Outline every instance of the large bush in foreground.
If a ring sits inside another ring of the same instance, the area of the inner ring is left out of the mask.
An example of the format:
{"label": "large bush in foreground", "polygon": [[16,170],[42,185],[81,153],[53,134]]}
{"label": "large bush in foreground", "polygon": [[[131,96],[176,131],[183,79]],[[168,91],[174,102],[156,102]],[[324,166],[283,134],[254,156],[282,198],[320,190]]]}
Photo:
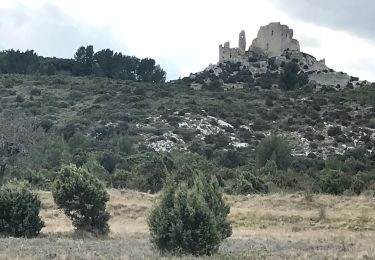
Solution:
{"label": "large bush in foreground", "polygon": [[271,160],[274,161],[279,169],[287,169],[292,161],[292,157],[291,150],[289,146],[287,141],[278,136],[270,136],[263,139],[257,147],[256,152],[256,157],[258,166],[262,167],[266,165],[267,161]]}
{"label": "large bush in foreground", "polygon": [[39,216],[39,212],[41,203],[38,197],[28,189],[25,183],[17,183],[12,181],[0,188],[0,234],[2,235],[18,237],[34,237],[38,235],[40,231],[45,225]]}
{"label": "large bush in foreground", "polygon": [[177,254],[210,255],[218,250],[220,242],[231,235],[232,231],[230,224],[226,218],[231,208],[223,201],[220,187],[215,177],[208,177],[200,174],[195,177],[193,185],[189,186],[185,181],[178,184],[171,178],[168,179],[162,193],[160,202],[152,211],[148,221],[150,230],[152,243],[163,253],[167,252]]}
{"label": "large bush in foreground", "polygon": [[101,182],[93,176],[84,168],[78,168],[74,165],[69,165],[67,166],[63,166],[55,181],[53,189],[53,196],[55,201],[59,208],[63,209],[65,214],[72,220],[72,224],[79,230],[89,231],[98,234],[107,234],[109,231],[108,221],[111,215],[106,210],[106,204],[109,200],[109,196]]}

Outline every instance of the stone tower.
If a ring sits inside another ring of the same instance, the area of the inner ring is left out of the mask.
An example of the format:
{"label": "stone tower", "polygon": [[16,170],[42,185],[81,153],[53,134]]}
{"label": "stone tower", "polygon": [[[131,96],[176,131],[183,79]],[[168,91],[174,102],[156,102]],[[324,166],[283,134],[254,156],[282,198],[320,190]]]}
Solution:
{"label": "stone tower", "polygon": [[279,23],[270,23],[269,25],[263,26],[259,30],[257,38],[253,40],[252,44],[249,49],[252,50],[259,49],[266,53],[270,57],[274,57],[279,56],[287,49],[295,51],[299,51],[300,49],[299,42],[295,39],[293,39],[293,30],[286,26]]}
{"label": "stone tower", "polygon": [[245,32],[246,31],[242,30],[239,35],[239,49],[241,53],[245,53],[246,49],[246,37]]}

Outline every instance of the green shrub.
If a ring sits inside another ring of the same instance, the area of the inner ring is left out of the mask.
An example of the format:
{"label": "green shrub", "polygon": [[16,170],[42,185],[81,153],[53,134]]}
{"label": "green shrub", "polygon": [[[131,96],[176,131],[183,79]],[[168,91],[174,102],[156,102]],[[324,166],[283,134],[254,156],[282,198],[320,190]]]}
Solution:
{"label": "green shrub", "polygon": [[331,170],[327,170],[329,171],[325,172],[321,179],[321,181],[320,186],[323,192],[331,194],[338,195],[342,194],[343,192],[351,187],[352,183],[352,179],[350,175],[341,171]]}
{"label": "green shrub", "polygon": [[112,176],[111,177],[111,186],[115,188],[126,188],[127,186],[127,184],[130,173],[126,171],[122,170],[116,170]]}
{"label": "green shrub", "polygon": [[26,175],[25,173],[24,179],[34,188],[40,189],[43,190],[50,190],[51,186],[51,182],[46,173],[46,171],[42,172],[37,171],[28,171]]}
{"label": "green shrub", "polygon": [[246,163],[246,155],[237,150],[233,149],[223,149],[221,150],[215,150],[212,156],[212,158],[218,165],[230,168],[234,168],[238,166],[245,165]]}
{"label": "green shrub", "polygon": [[30,90],[30,95],[33,96],[40,96],[41,94],[41,90],[37,88],[34,88]]}
{"label": "green shrub", "polygon": [[39,216],[39,212],[41,203],[37,195],[29,191],[25,183],[18,183],[13,181],[8,183],[0,188],[0,234],[8,236],[21,237],[34,237],[38,235],[40,231],[44,226],[44,223]]}
{"label": "green shrub", "polygon": [[291,163],[292,159],[291,150],[288,143],[280,137],[276,136],[269,136],[262,140],[257,147],[256,152],[256,157],[258,166],[262,167],[270,160],[274,161],[279,169],[287,169]]}
{"label": "green shrub", "polygon": [[233,194],[243,194],[248,195],[246,194],[263,193],[268,193],[268,187],[261,178],[257,177],[253,173],[248,171],[243,171],[245,172],[240,172],[236,178],[233,186],[231,190]]}
{"label": "green shrub", "polygon": [[155,154],[156,155],[149,154],[145,161],[140,162],[139,164],[135,166],[130,175],[128,181],[127,188],[134,189],[144,192],[148,192],[155,193],[161,190],[164,184],[167,175],[172,167],[173,163],[169,157],[167,156]]}
{"label": "green shrub", "polygon": [[372,118],[371,118],[367,124],[367,127],[374,129],[375,129],[375,117],[374,117]]}
{"label": "green shrub", "polygon": [[128,137],[123,137],[119,140],[118,145],[118,147],[120,152],[125,155],[129,155],[134,154],[135,150],[134,145],[134,140],[132,138]]}
{"label": "green shrub", "polygon": [[31,146],[30,151],[28,154],[28,159],[33,166],[37,169],[44,168],[49,170],[52,169],[56,169],[60,168],[62,164],[71,161],[71,156],[69,152],[69,147],[65,141],[63,137],[55,135],[51,133],[50,135],[45,136],[38,142]]}
{"label": "green shrub", "polygon": [[328,170],[334,170],[341,171],[343,168],[343,162],[336,157],[334,156],[330,156],[326,158],[325,163],[325,168]]}
{"label": "green shrub", "polygon": [[44,119],[40,122],[39,126],[46,132],[47,132],[52,128],[53,124],[54,123],[50,120],[48,119]]}
{"label": "green shrub", "polygon": [[291,90],[295,89],[298,85],[299,80],[298,76],[298,72],[300,71],[299,65],[293,62],[290,62],[285,65],[284,70],[280,75],[279,81],[279,85],[281,89],[286,90]]}
{"label": "green shrub", "polygon": [[174,163],[172,170],[174,175],[177,182],[185,182],[189,184],[187,185],[192,185],[194,181],[196,174],[200,172],[206,174],[210,174],[216,171],[216,165],[212,161],[208,160],[204,157],[195,153],[187,152],[181,153],[174,153],[173,158],[173,163]]}
{"label": "green shrub", "polygon": [[106,204],[109,200],[109,196],[102,183],[83,168],[78,168],[74,165],[63,166],[57,177],[56,177],[52,193],[55,201],[59,208],[63,209],[65,214],[72,220],[72,224],[79,230],[82,230],[92,232],[96,234],[107,234],[109,231],[108,221],[110,217],[109,213],[106,210]]}
{"label": "green shrub", "polygon": [[85,135],[80,132],[75,132],[73,136],[69,139],[67,143],[68,143],[70,149],[70,153],[75,154],[79,152],[85,151],[89,149],[91,145],[90,140]]}
{"label": "green shrub", "polygon": [[25,101],[25,98],[21,95],[17,95],[15,99],[15,102],[21,103]]}
{"label": "green shrub", "polygon": [[185,254],[200,255],[210,255],[217,251],[221,241],[231,235],[232,231],[230,224],[226,219],[231,208],[224,202],[220,188],[216,178],[208,177],[200,174],[196,176],[192,187],[183,182],[178,184],[171,178],[169,178],[161,196],[161,200],[158,204],[152,211],[149,217],[148,222],[151,235],[151,242],[163,253]]}
{"label": "green shrub", "polygon": [[259,174],[264,175],[270,175],[272,176],[277,174],[278,167],[277,166],[276,162],[272,160],[268,160],[264,166],[259,169]]}
{"label": "green shrub", "polygon": [[330,127],[327,131],[327,135],[330,136],[336,136],[342,134],[342,132],[341,127],[337,126],[333,127]]}
{"label": "green shrub", "polygon": [[107,171],[103,166],[101,166],[98,160],[97,155],[96,153],[90,153],[86,155],[86,160],[84,164],[81,166],[84,168],[90,173],[100,180],[103,181],[107,181],[110,176]]}
{"label": "green shrub", "polygon": [[119,158],[115,155],[107,152],[108,153],[104,153],[102,157],[101,157],[99,161],[101,166],[106,169],[109,173],[113,173],[116,168],[116,167],[119,162]]}

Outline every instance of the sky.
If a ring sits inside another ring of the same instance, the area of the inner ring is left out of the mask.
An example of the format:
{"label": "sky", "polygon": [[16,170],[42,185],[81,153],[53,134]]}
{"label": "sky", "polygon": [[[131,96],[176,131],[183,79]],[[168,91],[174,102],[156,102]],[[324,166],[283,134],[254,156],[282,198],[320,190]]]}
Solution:
{"label": "sky", "polygon": [[219,0],[72,0],[0,0],[0,49],[34,49],[39,55],[55,57],[72,58],[79,46],[94,45],[95,52],[106,48],[128,55],[134,55],[141,58],[147,57],[154,58],[167,72],[167,80],[176,79],[204,69],[209,65],[218,62],[218,45],[229,40],[234,48],[238,45],[238,33],[245,29],[248,47],[256,36],[260,26],[273,22],[280,22],[287,25],[294,30],[294,36],[300,43],[301,51],[309,53],[319,59],[325,58],[328,66],[338,71],[344,71],[363,80],[375,81],[375,32],[373,28],[375,17],[372,13],[375,8],[375,1],[369,0],[235,0],[228,1]]}

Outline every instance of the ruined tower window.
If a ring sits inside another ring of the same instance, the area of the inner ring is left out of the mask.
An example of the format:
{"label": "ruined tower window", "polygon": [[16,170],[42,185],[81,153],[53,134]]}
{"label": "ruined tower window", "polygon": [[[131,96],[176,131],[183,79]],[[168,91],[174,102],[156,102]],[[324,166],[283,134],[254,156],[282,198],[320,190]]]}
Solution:
{"label": "ruined tower window", "polygon": [[274,34],[274,30],[272,30],[271,35],[272,37]]}

